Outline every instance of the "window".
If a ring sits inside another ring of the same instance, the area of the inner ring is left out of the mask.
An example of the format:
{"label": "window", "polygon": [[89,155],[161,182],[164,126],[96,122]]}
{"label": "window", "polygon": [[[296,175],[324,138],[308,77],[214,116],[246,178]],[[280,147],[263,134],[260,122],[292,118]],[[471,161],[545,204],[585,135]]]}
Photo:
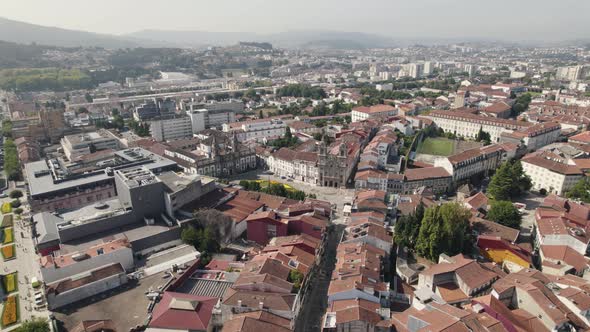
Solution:
{"label": "window", "polygon": [[267,237],[269,238],[273,238],[277,236],[277,232],[276,225],[272,224],[271,225],[267,225]]}

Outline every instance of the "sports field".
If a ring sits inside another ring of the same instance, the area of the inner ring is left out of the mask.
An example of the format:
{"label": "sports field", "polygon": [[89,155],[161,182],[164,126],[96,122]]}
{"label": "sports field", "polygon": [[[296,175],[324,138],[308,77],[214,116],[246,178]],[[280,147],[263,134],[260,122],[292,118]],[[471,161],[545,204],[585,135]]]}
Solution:
{"label": "sports field", "polygon": [[419,144],[417,149],[417,153],[422,154],[436,155],[443,156],[448,156],[454,154],[455,141],[445,138],[438,137],[436,138],[428,137]]}

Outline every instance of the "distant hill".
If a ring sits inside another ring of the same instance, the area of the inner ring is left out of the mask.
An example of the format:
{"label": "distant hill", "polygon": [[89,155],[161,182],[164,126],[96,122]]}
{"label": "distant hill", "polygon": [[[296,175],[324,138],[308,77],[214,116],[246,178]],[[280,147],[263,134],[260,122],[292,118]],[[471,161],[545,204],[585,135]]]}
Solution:
{"label": "distant hill", "polygon": [[160,41],[164,41],[179,47],[194,47],[217,46],[223,46],[234,45],[241,41],[261,41],[260,36],[254,33],[244,32],[217,32],[195,31],[156,30],[142,30],[140,31],[125,35],[125,37],[134,39]]}
{"label": "distant hill", "polygon": [[208,46],[225,46],[234,45],[239,42],[249,41],[254,42],[269,42],[280,47],[314,47],[337,48],[365,48],[393,46],[395,43],[392,39],[372,34],[355,32],[315,31],[317,30],[301,31],[293,31],[270,34],[261,34],[246,32],[216,32],[194,31],[154,30],[144,30],[126,35],[125,36],[131,38],[136,38],[144,40],[153,40],[164,41],[175,44],[179,46],[201,47]]}
{"label": "distant hill", "polygon": [[81,46],[88,47],[121,48],[157,45],[158,43],[150,41],[135,40],[111,35],[93,33],[89,32],[64,29],[60,28],[37,25],[8,19],[0,17],[0,40],[23,44],[37,43],[38,44],[65,47],[77,47]]}

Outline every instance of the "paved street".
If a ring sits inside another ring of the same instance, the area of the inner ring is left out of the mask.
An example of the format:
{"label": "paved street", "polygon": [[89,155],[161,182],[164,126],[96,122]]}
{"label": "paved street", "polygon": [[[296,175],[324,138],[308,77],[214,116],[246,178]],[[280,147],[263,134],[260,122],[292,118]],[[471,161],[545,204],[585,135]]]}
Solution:
{"label": "paved street", "polygon": [[[31,278],[36,277],[42,281],[38,263],[38,257],[35,253],[31,230],[30,226],[25,217],[28,213],[24,198],[20,198],[24,205],[21,206],[25,211],[22,219],[14,214],[14,240],[16,252],[16,259],[5,262],[3,261],[1,273],[4,275],[18,271],[18,292],[20,308],[19,313],[20,321],[30,320],[33,317],[39,317],[48,318],[49,312],[45,309],[35,309],[34,296],[34,290],[31,284]],[[11,181],[9,188],[6,192],[9,193],[16,188]],[[12,199],[8,197],[0,200],[0,205],[5,202],[10,202]],[[15,325],[6,330],[12,330],[19,325]],[[18,189],[24,192],[23,188],[17,188]]]}
{"label": "paved street", "polygon": [[321,325],[323,317],[328,305],[328,299],[327,295],[332,273],[335,267],[336,259],[336,250],[341,236],[344,229],[344,225],[336,225],[328,236],[327,246],[321,259],[317,275],[313,276],[309,279],[312,284],[310,286],[298,317],[295,323],[295,332],[321,331]]}
{"label": "paved street", "polygon": [[232,179],[231,183],[238,184],[240,180],[246,179],[249,180],[269,180],[284,183],[297,189],[303,191],[307,194],[315,194],[318,199],[328,201],[337,206],[336,212],[340,214],[345,203],[351,203],[354,197],[354,189],[333,188],[327,187],[316,187],[296,180],[288,181],[286,179],[282,179],[274,175],[265,174],[260,170],[250,172],[241,174],[236,176]]}
{"label": "paved street", "polygon": [[541,204],[545,197],[532,193],[528,193],[525,197],[516,201],[516,202],[526,204],[526,208],[524,212],[521,227],[521,235],[524,237],[530,237],[531,233],[535,220],[535,213],[537,208]]}

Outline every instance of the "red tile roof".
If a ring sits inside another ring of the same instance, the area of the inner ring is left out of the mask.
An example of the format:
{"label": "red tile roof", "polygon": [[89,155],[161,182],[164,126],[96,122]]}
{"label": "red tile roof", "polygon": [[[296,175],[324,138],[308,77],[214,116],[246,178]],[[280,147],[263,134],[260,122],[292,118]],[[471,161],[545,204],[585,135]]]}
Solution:
{"label": "red tile roof", "polygon": [[170,292],[165,292],[162,298],[155,308],[150,322],[149,327],[154,328],[188,330],[207,330],[212,315],[212,311],[218,300],[217,298],[197,296],[189,294]]}

